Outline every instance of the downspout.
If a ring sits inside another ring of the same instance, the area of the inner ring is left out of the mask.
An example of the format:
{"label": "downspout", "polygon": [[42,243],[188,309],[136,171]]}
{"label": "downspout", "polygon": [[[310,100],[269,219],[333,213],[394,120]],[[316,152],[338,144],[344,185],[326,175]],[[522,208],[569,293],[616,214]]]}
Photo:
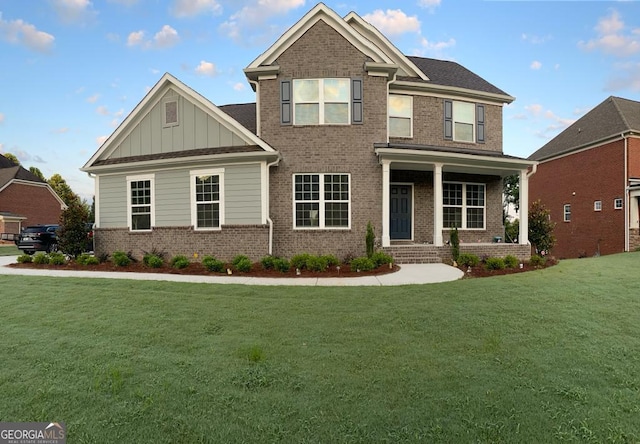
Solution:
{"label": "downspout", "polygon": [[270,216],[270,181],[269,177],[270,171],[270,167],[278,165],[280,160],[280,157],[274,161],[267,164],[266,169],[266,193],[267,205],[266,220],[269,227],[268,246],[268,255],[273,256],[273,222]]}
{"label": "downspout", "polygon": [[628,139],[625,135],[625,133],[621,133],[621,137],[623,138],[624,142],[624,188],[625,192],[624,199],[624,214],[625,236],[625,240],[624,251],[628,252],[630,248],[630,241],[629,228],[630,223],[629,204],[629,192],[628,169]]}

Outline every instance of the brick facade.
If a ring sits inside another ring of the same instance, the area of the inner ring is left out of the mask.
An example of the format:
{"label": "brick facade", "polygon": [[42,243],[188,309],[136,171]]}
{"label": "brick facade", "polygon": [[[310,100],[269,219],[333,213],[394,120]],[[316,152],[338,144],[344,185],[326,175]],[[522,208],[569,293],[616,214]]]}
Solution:
{"label": "brick facade", "polygon": [[0,192],[0,210],[26,217],[22,222],[22,228],[29,225],[48,224],[58,224],[62,211],[61,205],[49,188],[39,185],[32,185],[21,183],[12,183]]}
{"label": "brick facade", "polygon": [[[539,164],[537,171],[529,180],[529,203],[539,200],[550,210],[552,221],[556,223],[554,234],[558,240],[551,253],[558,258],[572,258],[623,252],[625,247],[625,224],[624,209],[614,209],[614,199],[625,197],[624,152],[624,141],[617,141],[599,147],[579,152]],[[571,222],[563,222],[565,204],[571,204]],[[594,201],[602,201],[602,211],[594,211]],[[632,167],[637,168],[635,160]]]}

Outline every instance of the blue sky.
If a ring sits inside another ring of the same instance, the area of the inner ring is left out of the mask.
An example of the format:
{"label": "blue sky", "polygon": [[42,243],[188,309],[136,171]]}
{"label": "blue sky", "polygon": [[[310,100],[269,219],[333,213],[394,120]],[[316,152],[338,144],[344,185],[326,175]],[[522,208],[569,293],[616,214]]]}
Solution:
{"label": "blue sky", "polygon": [[[93,180],[79,170],[160,77],[168,71],[218,105],[251,102],[256,100],[242,70],[317,3],[301,0],[0,0],[0,153],[13,152],[25,167],[36,166],[48,177],[59,172],[79,195],[89,200],[93,194]],[[515,102],[504,109],[504,153],[525,158],[578,118],[610,95],[640,100],[640,1],[486,1],[410,0],[395,2],[369,0],[335,1],[324,2],[342,16],[353,10],[379,28],[404,54],[455,60],[516,98]]]}

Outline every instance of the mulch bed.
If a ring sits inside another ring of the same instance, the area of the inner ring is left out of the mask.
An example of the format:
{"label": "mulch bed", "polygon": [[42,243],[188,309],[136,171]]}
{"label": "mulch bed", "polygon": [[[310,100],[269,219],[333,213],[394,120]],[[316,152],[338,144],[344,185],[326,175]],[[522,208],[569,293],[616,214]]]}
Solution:
{"label": "mulch bed", "polygon": [[552,257],[548,257],[544,265],[537,265],[535,266],[528,263],[523,263],[521,269],[519,266],[515,268],[507,268],[500,270],[489,270],[485,268],[483,264],[471,268],[460,266],[458,268],[465,273],[464,278],[465,279],[487,277],[522,273],[547,268],[558,264],[558,260]]}

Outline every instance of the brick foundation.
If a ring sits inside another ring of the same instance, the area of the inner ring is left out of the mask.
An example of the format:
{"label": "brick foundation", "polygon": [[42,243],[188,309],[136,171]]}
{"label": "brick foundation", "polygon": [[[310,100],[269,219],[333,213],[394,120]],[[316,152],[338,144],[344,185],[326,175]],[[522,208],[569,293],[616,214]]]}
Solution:
{"label": "brick foundation", "polygon": [[[405,245],[394,245],[390,247],[384,248],[384,251],[393,256],[396,262],[400,264],[450,262],[452,258],[451,247],[447,246],[438,247],[431,245],[425,245],[409,243]],[[525,245],[505,243],[478,243],[474,244],[460,244],[460,252],[474,254],[481,258],[485,256],[488,257],[499,257],[503,258],[508,255],[512,255],[523,261],[528,261],[531,256],[531,249],[529,245]]]}

